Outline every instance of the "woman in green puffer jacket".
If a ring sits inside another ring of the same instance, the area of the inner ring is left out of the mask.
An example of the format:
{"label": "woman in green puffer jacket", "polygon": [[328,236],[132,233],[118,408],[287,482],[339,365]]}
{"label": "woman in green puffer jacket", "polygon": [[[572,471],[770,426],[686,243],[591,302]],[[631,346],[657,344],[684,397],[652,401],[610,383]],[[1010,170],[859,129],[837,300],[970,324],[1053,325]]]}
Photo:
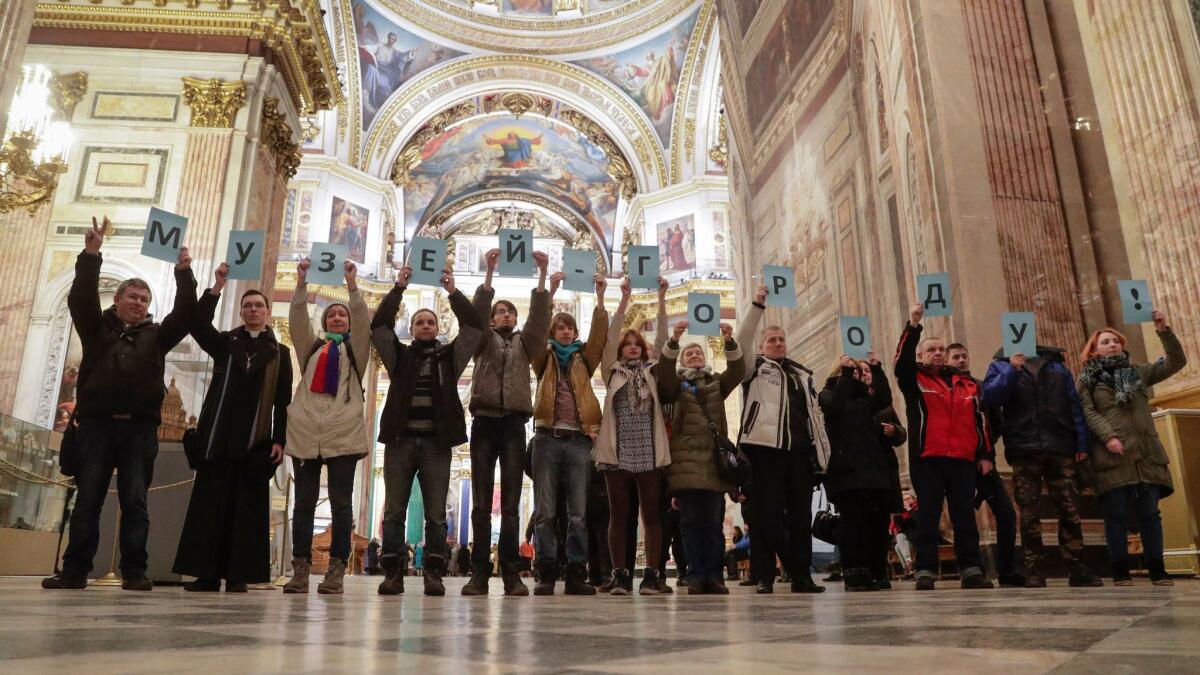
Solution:
{"label": "woman in green puffer jacket", "polygon": [[[673,335],[664,348],[655,374],[661,403],[672,404],[668,489],[679,504],[684,544],[690,568],[689,594],[728,594],[722,578],[724,546],[723,524],[725,503],[724,494],[735,489],[734,483],[720,472],[714,438],[708,428],[709,417],[722,434],[727,434],[725,400],[741,383],[746,367],[741,348],[732,337],[732,326],[721,324],[727,369],[716,375],[707,364],[703,346],[696,342],[680,350],[679,340],[688,327],[688,321],[680,321],[674,327]],[[683,364],[677,369],[677,359]]]}
{"label": "woman in green puffer jacket", "polygon": [[1167,456],[1154,427],[1147,388],[1168,378],[1186,365],[1186,359],[1179,341],[1167,325],[1165,316],[1157,311],[1153,313],[1155,327],[1166,355],[1152,364],[1131,364],[1124,335],[1112,328],[1103,328],[1092,334],[1084,348],[1078,390],[1085,418],[1092,437],[1090,461],[1095,487],[1104,509],[1106,539],[1116,586],[1132,585],[1127,545],[1127,526],[1130,509],[1136,514],[1150,578],[1155,585],[1172,585],[1163,562],[1163,536],[1158,501],[1174,492]]}

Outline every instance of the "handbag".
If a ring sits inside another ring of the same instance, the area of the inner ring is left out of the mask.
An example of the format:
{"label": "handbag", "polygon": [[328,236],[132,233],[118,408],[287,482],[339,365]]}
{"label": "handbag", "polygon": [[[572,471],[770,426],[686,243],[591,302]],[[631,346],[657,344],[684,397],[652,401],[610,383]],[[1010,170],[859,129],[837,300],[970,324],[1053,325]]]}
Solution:
{"label": "handbag", "polygon": [[190,428],[185,430],[181,440],[189,469],[196,471],[205,460],[205,452],[204,441],[198,429],[196,428]]}
{"label": "handbag", "polygon": [[702,413],[706,421],[714,442],[714,447],[717,454],[719,471],[740,487],[749,486],[752,481],[752,471],[749,459],[741,448],[729,440],[710,416],[708,412],[702,387],[696,387],[696,396]]}
{"label": "handbag", "polygon": [[814,517],[811,529],[812,536],[831,545],[837,545],[837,532],[841,517],[833,510],[833,506],[828,500],[826,491],[822,488],[820,492],[821,498],[818,504],[818,510]]}
{"label": "handbag", "polygon": [[78,429],[78,424],[75,411],[73,409],[64,431],[60,442],[59,457],[59,471],[63,476],[72,477],[76,476],[80,467],[82,455],[77,435]]}

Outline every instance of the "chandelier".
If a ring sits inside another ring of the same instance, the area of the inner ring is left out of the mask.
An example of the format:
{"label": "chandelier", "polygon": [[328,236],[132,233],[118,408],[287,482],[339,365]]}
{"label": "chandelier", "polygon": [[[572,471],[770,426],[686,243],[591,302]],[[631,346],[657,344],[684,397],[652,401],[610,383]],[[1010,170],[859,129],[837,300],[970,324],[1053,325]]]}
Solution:
{"label": "chandelier", "polygon": [[6,213],[18,208],[26,208],[31,215],[53,196],[60,175],[67,170],[64,156],[72,141],[70,127],[66,121],[51,121],[54,111],[50,104],[50,88],[51,72],[41,65],[23,66],[21,83],[14,97],[0,149],[0,213]]}

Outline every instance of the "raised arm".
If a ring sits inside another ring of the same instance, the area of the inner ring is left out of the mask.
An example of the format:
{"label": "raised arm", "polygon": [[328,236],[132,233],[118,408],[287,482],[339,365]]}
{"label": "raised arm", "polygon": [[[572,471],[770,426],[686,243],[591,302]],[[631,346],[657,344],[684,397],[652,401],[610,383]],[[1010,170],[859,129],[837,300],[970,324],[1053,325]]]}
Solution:
{"label": "raised arm", "polygon": [[459,332],[453,343],[454,355],[454,371],[457,377],[464,372],[472,357],[476,352],[483,334],[483,320],[473,304],[456,288],[452,270],[448,268],[444,271],[442,282],[449,295],[450,306],[459,323]]}
{"label": "raised arm", "polygon": [[216,308],[227,279],[228,267],[226,263],[221,263],[218,267],[215,274],[216,279],[212,288],[205,291],[196,303],[191,329],[191,333],[203,350],[215,358],[220,354],[224,354],[222,335],[213,325]]}
{"label": "raised arm", "polygon": [[346,260],[344,264],[345,277],[349,294],[349,308],[351,332],[350,337],[351,346],[357,359],[362,360],[358,365],[360,382],[365,376],[369,369],[371,337],[371,331],[362,329],[370,326],[371,318],[369,309],[357,285],[357,269],[354,261]]}
{"label": "raised arm", "polygon": [[675,326],[671,337],[663,348],[662,355],[655,367],[655,378],[658,384],[660,403],[669,404],[676,401],[681,384],[681,380],[677,371],[677,361],[680,349],[679,340],[687,326],[687,321],[680,321]]}
{"label": "raised arm", "polygon": [[666,306],[666,294],[669,286],[667,280],[662,277],[658,277],[657,302],[656,334],[653,346],[655,353],[661,355],[664,347],[667,341],[668,331],[666,325],[668,318],[668,314]]}
{"label": "raised arm", "polygon": [[309,352],[316,339],[309,314],[307,295],[306,274],[311,263],[310,259],[306,258],[297,265],[297,284],[289,308],[289,337],[294,348],[302,371],[306,369]]}
{"label": "raised arm", "polygon": [[75,329],[85,340],[95,334],[102,326],[102,311],[99,298],[99,276],[102,260],[100,250],[104,237],[110,226],[109,218],[105,216],[101,225],[93,216],[91,229],[85,232],[85,248],[77,258],[74,278],[68,296],[68,307]]}
{"label": "raised arm", "polygon": [[1156,331],[1164,350],[1165,358],[1159,360],[1150,365],[1142,375],[1147,386],[1151,386],[1168,378],[1184,368],[1187,363],[1186,355],[1178,338],[1167,324],[1167,320],[1163,312],[1155,311],[1153,314]]}
{"label": "raised arm", "polygon": [[919,391],[916,375],[917,371],[916,350],[921,338],[922,328],[920,321],[923,316],[924,308],[919,302],[910,309],[910,321],[905,325],[898,344],[894,361],[894,372],[896,376],[898,385],[903,392],[913,393]]}
{"label": "raised arm", "polygon": [[583,350],[583,357],[590,377],[594,374],[601,361],[601,357],[607,342],[608,332],[608,313],[604,306],[604,293],[607,286],[607,280],[598,273],[595,278],[596,288],[596,305],[594,309],[588,337]]}
{"label": "raised arm", "polygon": [[[766,308],[765,303],[768,292],[767,286],[763,285],[756,290],[752,303],[745,311],[737,336],[737,343],[745,349],[754,344],[754,338],[757,332]],[[752,372],[745,372],[747,378]],[[748,353],[752,353],[754,349],[749,349]]]}
{"label": "raised arm", "polygon": [[732,326],[722,323],[721,329],[724,340],[724,347],[727,365],[725,370],[719,377],[722,399],[726,398],[739,387],[745,376],[747,369],[747,363],[743,356],[742,347],[732,338],[733,332]]}
{"label": "raised arm", "polygon": [[403,346],[395,335],[395,321],[412,270],[406,266],[400,270],[395,285],[382,300],[376,309],[375,314],[371,322],[371,339],[383,365],[391,376],[399,353]]}
{"label": "raised arm", "polygon": [[893,406],[893,396],[889,381],[880,362],[873,352],[868,357],[868,361],[872,375],[872,394],[873,412],[877,413]]}
{"label": "raised arm", "polygon": [[629,278],[627,276],[622,279],[621,288],[622,296],[609,324],[607,337],[601,360],[601,372],[606,373],[618,359],[620,347],[619,343],[630,298],[631,290]]}
{"label": "raised arm", "polygon": [[1018,380],[1019,371],[1008,361],[997,359],[990,364],[985,377],[981,395],[986,406],[1004,406],[1015,391]]}
{"label": "raised arm", "polygon": [[[476,290],[472,302],[478,315],[482,317],[490,317],[495,295],[495,291],[492,282],[499,255],[499,249],[491,249],[485,254],[486,268],[485,280]],[[489,321],[483,321],[482,334],[478,347],[481,351],[491,338],[492,330]]]}
{"label": "raised arm", "polygon": [[175,268],[176,291],[174,304],[171,311],[162,321],[158,334],[159,345],[163,352],[169,351],[187,336],[194,321],[197,283],[191,268],[191,258],[187,247],[182,247],[179,256],[179,261]]}

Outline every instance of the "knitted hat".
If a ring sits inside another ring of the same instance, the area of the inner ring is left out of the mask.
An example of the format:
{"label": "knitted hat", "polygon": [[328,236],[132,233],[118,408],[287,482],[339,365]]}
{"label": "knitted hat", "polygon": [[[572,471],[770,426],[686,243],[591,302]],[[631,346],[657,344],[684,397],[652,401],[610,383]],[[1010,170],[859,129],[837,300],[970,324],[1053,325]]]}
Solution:
{"label": "knitted hat", "polygon": [[323,331],[327,329],[327,317],[330,310],[335,307],[343,307],[348,317],[350,313],[349,307],[344,303],[336,302],[327,306],[324,310],[321,317],[321,327]]}

